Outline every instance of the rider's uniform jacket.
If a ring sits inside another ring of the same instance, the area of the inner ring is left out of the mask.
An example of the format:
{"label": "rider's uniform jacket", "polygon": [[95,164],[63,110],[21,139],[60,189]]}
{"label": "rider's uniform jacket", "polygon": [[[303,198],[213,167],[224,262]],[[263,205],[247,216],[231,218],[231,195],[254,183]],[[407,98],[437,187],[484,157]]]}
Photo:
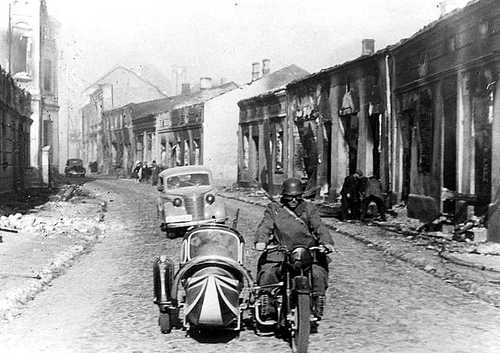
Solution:
{"label": "rider's uniform jacket", "polygon": [[316,207],[311,203],[302,200],[293,212],[285,206],[281,206],[271,202],[266,208],[264,212],[264,216],[255,234],[255,243],[260,242],[268,244],[273,236],[275,237],[277,242],[292,250],[296,246],[310,246],[317,245],[318,242],[324,244],[334,244],[333,240],[328,229],[321,220]]}

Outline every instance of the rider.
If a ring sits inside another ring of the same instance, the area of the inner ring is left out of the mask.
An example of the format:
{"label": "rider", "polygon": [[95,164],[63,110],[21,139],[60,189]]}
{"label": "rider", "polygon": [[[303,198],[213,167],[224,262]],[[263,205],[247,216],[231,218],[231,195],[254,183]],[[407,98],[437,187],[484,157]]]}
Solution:
{"label": "rider", "polygon": [[[300,246],[312,246],[323,245],[327,247],[333,247],[334,242],[327,228],[321,220],[318,211],[314,205],[302,199],[303,189],[301,181],[295,178],[291,178],[283,181],[280,204],[272,202],[266,207],[263,218],[255,234],[255,250],[264,251],[267,245],[282,245],[290,249]],[[263,253],[259,261],[257,280],[258,285],[274,284],[280,281],[282,255],[276,252]],[[328,264],[325,260],[321,265],[313,264],[312,270],[313,278],[313,290],[317,296],[318,315],[322,316],[325,300],[325,294],[328,284]],[[263,316],[272,316],[275,308],[270,304],[263,311]],[[269,297],[265,297],[265,302],[269,303]]]}

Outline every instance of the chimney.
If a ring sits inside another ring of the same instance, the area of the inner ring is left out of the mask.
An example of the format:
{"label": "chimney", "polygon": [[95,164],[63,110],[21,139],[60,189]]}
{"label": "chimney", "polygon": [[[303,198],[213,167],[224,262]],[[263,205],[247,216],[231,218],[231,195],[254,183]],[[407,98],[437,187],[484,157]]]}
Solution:
{"label": "chimney", "polygon": [[252,63],[252,82],[258,79],[259,79],[260,75],[260,64],[259,62],[256,62]]}
{"label": "chimney", "polygon": [[203,90],[210,89],[212,86],[212,81],[211,77],[201,77],[200,80],[200,89]]}
{"label": "chimney", "polygon": [[456,0],[441,0],[438,6],[440,10],[440,16],[444,16],[445,15],[449,12],[455,8],[460,5]]}
{"label": "chimney", "polygon": [[191,92],[190,88],[190,84],[188,83],[182,83],[181,88],[181,95],[189,95]]}
{"label": "chimney", "polygon": [[264,76],[270,73],[270,59],[263,59],[262,62],[262,76]]}
{"label": "chimney", "polygon": [[375,40],[373,39],[363,39],[362,42],[362,56],[371,55],[373,55],[375,51]]}

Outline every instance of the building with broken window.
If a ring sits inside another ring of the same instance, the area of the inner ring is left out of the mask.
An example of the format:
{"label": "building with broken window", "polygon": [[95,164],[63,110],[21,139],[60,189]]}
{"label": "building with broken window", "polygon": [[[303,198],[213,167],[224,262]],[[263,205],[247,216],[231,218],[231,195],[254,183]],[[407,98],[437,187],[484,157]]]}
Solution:
{"label": "building with broken window", "polygon": [[463,220],[472,212],[479,216],[485,215],[500,182],[499,125],[500,107],[498,103],[499,85],[497,84],[500,67],[500,2],[492,0],[471,1],[465,8],[451,12],[395,46],[391,51],[394,73],[395,121],[398,135],[394,151],[395,191],[404,199],[408,200],[408,211],[411,216],[430,220],[442,211],[452,213]]}
{"label": "building with broken window", "polygon": [[22,190],[25,186],[25,174],[30,165],[30,150],[29,146],[30,138],[30,126],[32,122],[30,118],[31,112],[31,95],[26,91],[18,87],[16,83],[9,74],[0,67],[0,194],[13,192]]}
{"label": "building with broken window", "polygon": [[115,109],[109,110],[103,112],[103,139],[106,153],[103,157],[104,161],[104,167],[103,172],[109,174],[113,174],[130,175],[136,160],[150,163],[157,158],[157,153],[155,149],[156,133],[156,116],[162,112],[170,109],[175,101],[174,97],[168,97],[155,100],[138,103],[132,103]]}
{"label": "building with broken window", "polygon": [[[134,72],[124,67],[118,66],[104,75],[84,90],[83,95],[88,97],[88,103],[81,108],[82,128],[82,158],[86,166],[90,164],[96,165],[99,172],[109,173],[115,168],[125,168],[122,162],[118,162],[117,154],[128,153],[125,146],[129,145],[127,135],[118,132],[123,131],[127,123],[120,109],[132,103],[138,103],[167,97],[160,89]],[[105,112],[114,110],[118,110],[109,114],[105,123],[104,119]]]}
{"label": "building with broken window", "polygon": [[237,102],[241,97],[241,89],[233,81],[213,87],[210,77],[200,78],[200,91],[179,97],[171,109],[160,114],[157,119],[157,137],[156,142],[157,162],[164,167],[169,167],[202,164],[211,169],[216,184],[223,185],[230,185],[236,181],[237,149],[237,134],[238,110]]}
{"label": "building with broken window", "polygon": [[290,122],[288,112],[288,105],[285,87],[288,83],[308,75],[308,72],[295,65],[291,65],[273,72],[268,69],[268,61],[264,60],[263,64],[262,75],[260,75],[258,63],[253,63],[253,70],[252,81],[246,86],[244,94],[245,98],[238,102],[239,109],[238,150],[238,184],[243,185],[261,184],[267,190],[273,192],[279,189],[284,177],[290,174],[295,169],[294,164],[298,160],[293,158],[293,150],[289,144],[292,143],[294,131]]}
{"label": "building with broken window", "polygon": [[20,86],[31,93],[31,102],[32,120],[30,138],[30,169],[27,171],[30,175],[29,179],[32,186],[38,186],[42,181],[49,184],[50,168],[56,166],[59,158],[58,135],[58,114],[59,110],[57,88],[57,57],[56,34],[58,23],[49,15],[45,0],[11,0],[0,5],[0,63],[12,76]]}

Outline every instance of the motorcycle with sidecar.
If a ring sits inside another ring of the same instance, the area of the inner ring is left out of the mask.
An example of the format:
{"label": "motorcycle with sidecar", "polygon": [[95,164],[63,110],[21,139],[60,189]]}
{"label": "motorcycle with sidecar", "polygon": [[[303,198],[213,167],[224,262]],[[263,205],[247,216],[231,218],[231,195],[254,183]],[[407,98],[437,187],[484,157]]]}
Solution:
{"label": "motorcycle with sidecar", "polygon": [[[188,230],[183,238],[179,265],[177,269],[173,261],[165,256],[161,256],[155,260],[153,267],[154,287],[154,302],[159,306],[159,325],[162,333],[168,333],[175,328],[183,329],[188,331],[210,329],[231,330],[237,332],[243,329],[243,322],[247,323],[259,334],[275,331],[285,332],[294,352],[302,353],[307,352],[310,329],[319,320],[312,290],[311,266],[317,258],[316,254],[325,250],[320,247],[288,249],[281,247],[275,247],[267,251],[278,251],[283,253],[283,281],[267,286],[257,286],[248,270],[244,267],[244,239],[235,229],[226,225],[213,223],[194,227]],[[268,296],[262,293],[271,293],[276,307],[276,317],[271,319],[262,317],[262,309]]]}

